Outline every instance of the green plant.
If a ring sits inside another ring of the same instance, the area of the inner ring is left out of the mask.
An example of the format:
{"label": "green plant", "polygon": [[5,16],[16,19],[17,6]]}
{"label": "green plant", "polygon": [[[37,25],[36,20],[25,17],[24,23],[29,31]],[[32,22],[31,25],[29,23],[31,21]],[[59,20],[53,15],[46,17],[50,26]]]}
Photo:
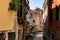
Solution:
{"label": "green plant", "polygon": [[34,29],[35,26],[33,25],[31,25],[31,29]]}
{"label": "green plant", "polygon": [[11,0],[11,2],[9,4],[9,9],[7,10],[13,10],[17,11],[20,5],[19,4],[17,0]]}
{"label": "green plant", "polygon": [[32,31],[35,27],[35,24],[33,23],[32,22],[31,29]]}

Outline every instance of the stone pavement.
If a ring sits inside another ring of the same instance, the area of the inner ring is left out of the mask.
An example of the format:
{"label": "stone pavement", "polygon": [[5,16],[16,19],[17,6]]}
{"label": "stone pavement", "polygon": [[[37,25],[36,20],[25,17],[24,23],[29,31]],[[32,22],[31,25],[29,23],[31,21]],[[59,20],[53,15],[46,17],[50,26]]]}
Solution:
{"label": "stone pavement", "polygon": [[35,34],[34,39],[35,40],[43,40],[43,32],[39,32]]}

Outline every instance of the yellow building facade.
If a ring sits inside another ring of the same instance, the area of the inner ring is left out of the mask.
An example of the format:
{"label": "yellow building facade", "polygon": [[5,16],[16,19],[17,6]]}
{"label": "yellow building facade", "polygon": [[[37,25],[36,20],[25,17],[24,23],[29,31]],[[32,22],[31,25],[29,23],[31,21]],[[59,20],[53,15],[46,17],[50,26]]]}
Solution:
{"label": "yellow building facade", "polygon": [[17,12],[12,11],[8,11],[9,5],[10,0],[1,0],[0,3],[0,31],[8,30],[12,30],[14,26],[14,21],[16,13]]}
{"label": "yellow building facade", "polygon": [[[8,33],[11,32],[15,32],[16,33],[15,38],[15,40],[18,40],[18,28],[20,31],[21,26],[19,24],[18,26],[17,19],[17,14],[16,16],[17,13],[15,11],[11,10],[8,11],[9,6],[9,2],[12,0],[0,0],[0,33],[2,33],[2,32],[6,34],[5,36],[6,36],[5,40],[8,40]],[[2,40],[1,38],[0,40]]]}
{"label": "yellow building facade", "polygon": [[[10,35],[10,37],[13,35],[11,33],[15,33],[15,40],[18,40],[18,36],[19,36],[19,38],[22,38],[23,39],[22,37],[20,37],[21,35],[23,35],[23,28],[22,28],[22,25],[20,25],[17,23],[17,12],[10,10],[8,11],[8,8],[9,8],[9,3],[11,0],[0,0],[0,33],[4,33],[5,34],[5,40],[9,40],[9,37],[8,37]],[[24,8],[27,8],[28,7],[28,5],[26,6],[25,5],[28,4],[26,3],[26,0],[23,0],[23,8],[25,10],[28,10]],[[2,39],[0,38],[0,40]],[[12,38],[10,38],[12,40]],[[25,3],[26,3],[26,4]],[[26,11],[25,11],[26,12]],[[20,34],[19,34],[20,33]],[[14,37],[13,37],[14,38]]]}

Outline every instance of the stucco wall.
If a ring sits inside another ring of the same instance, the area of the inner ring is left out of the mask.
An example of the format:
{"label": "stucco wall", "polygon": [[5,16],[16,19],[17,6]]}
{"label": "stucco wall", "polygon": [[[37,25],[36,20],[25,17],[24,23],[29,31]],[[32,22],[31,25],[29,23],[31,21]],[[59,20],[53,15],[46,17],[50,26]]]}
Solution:
{"label": "stucco wall", "polygon": [[14,25],[15,12],[13,11],[8,11],[9,4],[10,0],[0,0],[0,31],[8,30],[12,30],[12,29]]}

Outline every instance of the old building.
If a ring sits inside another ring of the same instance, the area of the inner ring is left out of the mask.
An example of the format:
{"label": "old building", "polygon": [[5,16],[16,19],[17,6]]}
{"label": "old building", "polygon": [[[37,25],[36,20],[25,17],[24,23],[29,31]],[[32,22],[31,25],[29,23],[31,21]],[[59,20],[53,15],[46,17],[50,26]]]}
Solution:
{"label": "old building", "polygon": [[[21,18],[23,20],[25,15],[25,12],[26,14],[29,6],[28,5],[28,2],[29,4],[28,0],[21,0],[17,2],[21,3],[21,4],[25,6],[22,7],[21,5],[19,9],[21,10],[17,10],[20,12],[16,12],[13,10],[8,11],[9,5],[9,4],[11,1],[12,0],[8,0],[4,1],[6,0],[1,0],[0,3],[0,40],[24,40],[23,39],[24,38],[20,37],[22,33],[23,35],[23,27],[22,29],[23,26],[19,24],[18,20],[19,21],[18,19]],[[22,13],[23,11],[24,13]],[[22,3],[23,3],[24,4],[22,4]],[[22,8],[24,9],[21,9]],[[20,15],[19,16],[19,14],[20,14]],[[20,33],[21,33],[21,34],[20,35]],[[22,39],[21,39],[21,38],[22,38]]]}
{"label": "old building", "polygon": [[37,7],[34,11],[33,9],[34,14],[33,15],[33,20],[35,21],[35,25],[39,26],[40,24],[41,26],[42,16],[42,10],[38,8]]}
{"label": "old building", "polygon": [[[37,8],[32,12],[34,12],[33,17],[33,19],[35,23],[36,27],[36,31],[43,31],[42,30],[42,20],[43,14],[41,9]],[[38,29],[39,30],[37,30],[37,29]]]}
{"label": "old building", "polygon": [[[25,26],[24,26],[27,21],[26,20],[26,14],[28,13],[29,7],[29,1],[27,0],[19,0],[18,2],[22,4],[18,10],[17,15],[18,18],[17,18],[19,26],[21,23],[23,27],[22,26],[22,31],[21,36],[23,36],[19,38],[22,38],[18,40],[26,40],[25,37],[26,39],[25,34],[26,36],[26,30]],[[19,34],[20,34],[20,33],[19,32]]]}
{"label": "old building", "polygon": [[[14,40],[18,38],[16,36],[17,34],[16,34],[17,29],[19,27],[17,23],[17,20],[16,20],[17,18],[16,18],[16,12],[15,11],[8,11],[8,8],[9,8],[9,3],[11,0],[6,0],[6,1],[2,0],[0,1],[0,5],[1,7],[0,7],[0,12],[1,14],[0,14],[0,40]],[[16,28],[17,27],[17,28]],[[16,34],[16,35],[15,35]]]}
{"label": "old building", "polygon": [[60,23],[59,18],[60,20],[60,13],[59,15],[60,11],[60,0],[49,0],[49,9],[48,7],[49,11],[49,23],[50,27],[49,25],[50,30],[50,34],[51,32],[53,34],[52,39],[56,40],[60,40]]}
{"label": "old building", "polygon": [[[29,13],[27,14],[28,18],[28,23],[29,21],[30,25],[35,25],[35,27],[34,31],[38,32],[36,31],[43,31],[41,29],[43,29],[38,27],[42,26],[42,15],[43,17],[42,13],[43,14],[41,9],[39,8],[34,9],[36,10],[29,10]],[[36,30],[37,28],[38,30]],[[38,29],[38,28],[39,28],[39,29]]]}
{"label": "old building", "polygon": [[45,40],[49,40],[50,37],[49,34],[50,36],[49,31],[49,23],[48,18],[49,20],[48,13],[48,0],[45,0],[43,4],[43,37]]}

